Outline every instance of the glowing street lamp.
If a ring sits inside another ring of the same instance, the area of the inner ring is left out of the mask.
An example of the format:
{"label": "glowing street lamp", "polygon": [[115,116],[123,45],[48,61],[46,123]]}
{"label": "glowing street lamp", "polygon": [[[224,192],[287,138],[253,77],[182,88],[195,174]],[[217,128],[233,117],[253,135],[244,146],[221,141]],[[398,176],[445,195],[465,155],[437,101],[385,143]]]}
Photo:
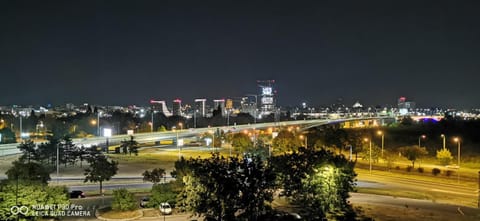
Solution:
{"label": "glowing street lamp", "polygon": [[458,153],[457,159],[457,163],[458,167],[457,172],[457,183],[459,183],[459,177],[460,163],[461,151],[460,153],[461,149],[461,143],[460,138],[456,137],[455,136],[454,141],[458,144],[457,149],[457,155]]}
{"label": "glowing street lamp", "polygon": [[421,148],[421,139],[426,139],[426,135],[421,135],[420,137],[419,135],[418,142],[418,147]]}
{"label": "glowing street lamp", "polygon": [[369,171],[371,175],[372,169],[372,144],[371,139],[365,138],[364,139],[365,142],[369,142]]}
{"label": "glowing street lamp", "polygon": [[381,156],[383,159],[384,147],[384,135],[383,131],[377,131],[377,134],[381,136]]}

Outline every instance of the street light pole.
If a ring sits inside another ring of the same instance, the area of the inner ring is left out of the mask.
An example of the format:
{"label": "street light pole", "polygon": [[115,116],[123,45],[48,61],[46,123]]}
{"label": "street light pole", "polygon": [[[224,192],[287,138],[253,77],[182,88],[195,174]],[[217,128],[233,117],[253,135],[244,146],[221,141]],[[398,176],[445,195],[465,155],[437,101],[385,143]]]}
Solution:
{"label": "street light pole", "polygon": [[194,120],[194,128],[196,128],[196,115],[197,111],[195,107],[194,114],[194,118],[193,116]]}
{"label": "street light pole", "polygon": [[19,114],[20,120],[20,139],[23,140],[22,129],[23,131],[22,124],[22,118],[21,114]]}
{"label": "street light pole", "polygon": [[369,141],[369,172],[371,175],[372,169],[372,144],[371,139],[366,138],[363,140],[368,141]]}
{"label": "street light pole", "polygon": [[99,127],[100,123],[99,118],[99,113],[97,110],[97,135],[99,138],[100,134],[100,125]]}
{"label": "street light pole", "polygon": [[56,148],[57,146],[56,151],[56,170],[57,184],[58,186],[59,180],[59,147],[60,143],[57,143]]}
{"label": "street light pole", "polygon": [[247,94],[247,96],[251,96],[255,97],[254,116],[255,114],[254,119],[254,127],[253,125],[254,133],[254,141],[253,145],[255,148],[256,144],[256,131],[257,115],[257,111],[258,99],[258,95],[254,94]]}
{"label": "street light pole", "polygon": [[461,148],[461,144],[460,144],[461,142],[459,138],[457,137],[453,139],[455,140],[453,141],[457,142],[458,146],[457,144],[457,151],[458,157],[457,155],[457,160],[458,164],[457,162],[458,167],[457,172],[457,183],[459,183],[459,174],[460,166],[460,162],[461,152],[460,154]]}
{"label": "street light pole", "polygon": [[151,118],[151,131],[153,134],[154,120],[154,112],[152,109]]}
{"label": "street light pole", "polygon": [[178,130],[176,130],[176,143],[179,153],[179,159],[181,159],[181,152],[179,144]]}
{"label": "street light pole", "polygon": [[370,138],[369,141],[369,171],[371,175],[372,169],[372,143]]}
{"label": "street light pole", "polygon": [[377,132],[380,136],[381,134],[381,156],[383,159],[384,147],[384,135],[383,131],[379,131]]}
{"label": "street light pole", "polygon": [[212,136],[212,146],[214,153],[215,151],[215,131],[213,131]]}
{"label": "street light pole", "polygon": [[419,135],[418,142],[418,147],[421,148],[421,139],[425,139],[426,137],[426,135],[421,135],[420,137]]}

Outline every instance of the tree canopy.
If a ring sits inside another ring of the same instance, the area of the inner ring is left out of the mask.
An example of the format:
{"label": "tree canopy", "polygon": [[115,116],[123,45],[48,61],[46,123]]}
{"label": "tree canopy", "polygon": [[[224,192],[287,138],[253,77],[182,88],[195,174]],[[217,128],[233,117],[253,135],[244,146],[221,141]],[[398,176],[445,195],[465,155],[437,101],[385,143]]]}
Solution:
{"label": "tree canopy", "polygon": [[100,194],[102,194],[102,185],[103,181],[107,181],[117,173],[118,169],[118,162],[114,161],[110,161],[103,155],[98,155],[88,159],[89,165],[90,163],[89,168],[85,169],[85,174],[84,172],[85,177],[84,182],[92,182],[94,183],[99,182],[100,188]]}
{"label": "tree canopy", "polygon": [[292,202],[299,205],[309,217],[333,218],[339,220],[348,220],[355,215],[351,207],[347,202],[349,196],[349,192],[354,190],[355,185],[354,180],[356,175],[353,170],[354,166],[353,162],[349,161],[342,155],[336,155],[329,151],[323,149],[317,150],[302,148],[290,154],[286,153],[285,154],[273,157],[272,162],[282,188],[286,196],[290,198]]}
{"label": "tree canopy", "polygon": [[208,216],[213,217],[217,220],[235,220],[236,216],[245,218],[251,220],[255,220],[266,208],[265,202],[271,202],[273,194],[275,182],[275,176],[270,168],[257,156],[251,156],[247,155],[242,158],[236,157],[225,158],[218,155],[214,155],[210,158],[206,159],[191,159],[185,162],[191,172],[184,175],[182,179],[184,186],[182,191],[179,195],[178,205],[186,209],[195,213]]}

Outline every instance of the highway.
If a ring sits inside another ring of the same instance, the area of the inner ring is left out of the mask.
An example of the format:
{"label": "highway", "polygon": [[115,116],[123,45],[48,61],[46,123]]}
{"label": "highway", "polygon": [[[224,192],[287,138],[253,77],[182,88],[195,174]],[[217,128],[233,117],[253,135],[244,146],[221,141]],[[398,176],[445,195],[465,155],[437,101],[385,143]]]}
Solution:
{"label": "highway", "polygon": [[[319,126],[329,124],[333,124],[347,121],[362,120],[372,120],[389,119],[392,117],[367,117],[365,118],[351,118],[329,119],[300,120],[294,121],[286,121],[266,123],[249,124],[203,128],[193,128],[174,131],[143,133],[134,134],[135,140],[140,143],[154,142],[162,140],[172,139],[176,138],[178,132],[178,138],[192,137],[210,131],[215,131],[218,129],[228,132],[228,131],[235,132],[241,131],[247,129],[263,129],[271,127],[299,125],[303,127],[308,127]],[[93,138],[73,139],[73,142],[78,146],[105,145],[107,137],[91,137]],[[0,156],[5,156],[17,154],[20,152],[18,148],[19,143],[13,143],[11,144],[6,144],[0,145]],[[120,144],[121,141],[130,139],[130,135],[115,135],[108,138],[110,146]]]}
{"label": "highway", "polygon": [[389,190],[388,189],[399,191],[403,191],[415,193],[419,195],[423,194],[427,197],[431,196],[435,197],[433,201],[437,202],[448,203],[467,206],[476,207],[478,202],[478,189],[464,183],[456,184],[441,182],[441,180],[436,181],[428,180],[422,180],[409,177],[400,176],[395,174],[381,171],[373,171],[372,174],[368,174],[362,173],[358,178],[358,180],[373,186],[362,185],[358,185],[358,187],[376,188]]}

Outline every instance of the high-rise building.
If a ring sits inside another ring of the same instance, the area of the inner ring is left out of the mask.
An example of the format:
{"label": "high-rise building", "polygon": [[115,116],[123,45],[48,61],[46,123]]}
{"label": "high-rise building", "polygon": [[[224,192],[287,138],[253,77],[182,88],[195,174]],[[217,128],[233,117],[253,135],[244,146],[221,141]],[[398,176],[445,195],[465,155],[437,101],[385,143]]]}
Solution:
{"label": "high-rise building", "polygon": [[206,115],[206,99],[195,99],[195,112],[197,112],[201,117],[205,117]]}
{"label": "high-rise building", "polygon": [[227,99],[225,105],[226,109],[229,110],[233,109],[233,100],[231,99]]}
{"label": "high-rise building", "polygon": [[257,110],[256,112],[257,106],[256,101],[256,97],[248,96],[250,97],[245,97],[241,98],[240,105],[240,111],[244,113],[248,113],[252,116],[255,117],[259,117],[255,115],[257,115]]}
{"label": "high-rise building", "polygon": [[165,101],[151,100],[150,99],[151,110],[157,112],[162,113],[166,116],[170,116],[173,114],[171,113],[170,113],[166,105]]}
{"label": "high-rise building", "polygon": [[397,102],[399,112],[401,115],[405,115],[409,113],[411,109],[414,109],[415,107],[415,102],[409,101],[407,101],[405,97],[400,97],[398,100],[398,104]]}
{"label": "high-rise building", "polygon": [[273,86],[275,82],[275,80],[258,80],[257,83],[261,90],[260,97],[261,97],[260,102],[260,115],[268,115],[275,112],[276,106],[276,91],[275,91]]}
{"label": "high-rise building", "polygon": [[217,100],[213,100],[214,104],[214,110],[217,110],[219,107],[221,111],[221,115],[224,116],[226,112],[225,109],[225,99],[215,99]]}
{"label": "high-rise building", "polygon": [[180,116],[182,115],[181,106],[181,101],[180,99],[176,99],[173,101],[172,114],[174,116]]}

